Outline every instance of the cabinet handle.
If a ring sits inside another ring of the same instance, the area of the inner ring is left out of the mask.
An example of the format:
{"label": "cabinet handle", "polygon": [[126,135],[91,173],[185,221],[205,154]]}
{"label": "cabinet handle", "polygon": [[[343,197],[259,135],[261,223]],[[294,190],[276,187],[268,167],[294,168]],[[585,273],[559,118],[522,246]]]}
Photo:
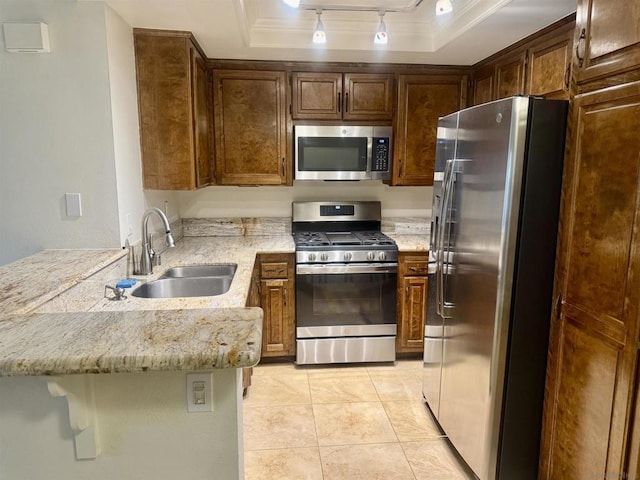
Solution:
{"label": "cabinet handle", "polygon": [[409,270],[414,272],[419,270],[418,269],[417,267],[410,266],[412,267],[409,267]]}
{"label": "cabinet handle", "polygon": [[408,299],[409,295],[409,286],[406,286],[405,289],[406,296]]}
{"label": "cabinet handle", "polygon": [[566,71],[565,74],[565,87],[568,92],[570,85],[570,79],[571,65],[567,65]]}
{"label": "cabinet handle", "polygon": [[402,178],[403,174],[403,163],[401,159],[399,159],[398,162],[399,166],[398,173],[398,177],[401,178]]}
{"label": "cabinet handle", "polygon": [[[581,31],[577,44],[576,42],[575,52],[578,62],[579,67],[582,67],[584,62],[586,45],[586,30],[583,28]],[[582,55],[580,52],[582,46]]]}
{"label": "cabinet handle", "polygon": [[345,113],[348,113],[349,105],[349,92],[345,93]]}
{"label": "cabinet handle", "polygon": [[283,291],[284,295],[284,305],[286,306],[288,303],[288,290],[285,286]]}
{"label": "cabinet handle", "polygon": [[285,159],[283,156],[281,163],[281,168],[282,172],[281,176],[284,177],[285,177]]}
{"label": "cabinet handle", "polygon": [[342,107],[341,102],[341,93],[338,93],[337,95],[338,101],[337,99],[338,105],[338,112],[341,112]]}

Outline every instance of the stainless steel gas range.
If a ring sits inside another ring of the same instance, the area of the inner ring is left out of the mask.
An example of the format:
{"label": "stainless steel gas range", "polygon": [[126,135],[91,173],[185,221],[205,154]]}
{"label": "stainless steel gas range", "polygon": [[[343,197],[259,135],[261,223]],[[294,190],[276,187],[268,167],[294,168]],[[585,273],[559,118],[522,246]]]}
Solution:
{"label": "stainless steel gas range", "polygon": [[315,364],[395,361],[397,265],[398,250],[394,241],[380,232],[381,220],[381,202],[294,202],[292,214],[292,230],[296,247],[296,332],[298,364]]}

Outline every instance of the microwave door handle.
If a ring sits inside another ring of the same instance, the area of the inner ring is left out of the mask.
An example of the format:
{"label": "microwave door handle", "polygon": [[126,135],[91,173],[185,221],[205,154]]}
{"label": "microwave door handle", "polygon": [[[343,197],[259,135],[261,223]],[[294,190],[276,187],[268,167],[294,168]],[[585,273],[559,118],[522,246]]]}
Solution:
{"label": "microwave door handle", "polygon": [[436,240],[436,295],[437,301],[436,308],[438,315],[444,316],[444,307],[443,303],[444,297],[444,290],[443,286],[444,278],[444,274],[443,270],[444,266],[444,232],[447,220],[447,212],[450,194],[450,190],[448,187],[450,174],[452,169],[453,160],[447,160],[445,167],[443,182],[443,197],[440,212],[440,223],[438,231],[438,237]]}

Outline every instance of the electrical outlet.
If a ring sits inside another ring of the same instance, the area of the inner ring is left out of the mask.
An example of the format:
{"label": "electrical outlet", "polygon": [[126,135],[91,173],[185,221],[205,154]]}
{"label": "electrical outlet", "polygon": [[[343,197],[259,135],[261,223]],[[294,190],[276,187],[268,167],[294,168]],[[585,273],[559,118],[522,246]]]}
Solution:
{"label": "electrical outlet", "polygon": [[213,412],[213,373],[191,373],[187,375],[187,392],[187,408],[188,412]]}

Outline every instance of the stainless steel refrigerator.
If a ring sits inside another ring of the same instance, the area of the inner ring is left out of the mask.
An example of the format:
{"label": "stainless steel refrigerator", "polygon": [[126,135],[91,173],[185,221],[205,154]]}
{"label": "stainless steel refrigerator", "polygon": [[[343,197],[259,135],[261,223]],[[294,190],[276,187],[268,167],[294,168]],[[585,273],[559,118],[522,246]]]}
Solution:
{"label": "stainless steel refrigerator", "polygon": [[568,102],[525,97],[513,97],[466,109],[439,119],[431,231],[432,269],[425,331],[424,396],[435,418],[455,449],[481,480],[536,480],[537,472],[549,325],[552,306],[552,294],[556,240]]}

